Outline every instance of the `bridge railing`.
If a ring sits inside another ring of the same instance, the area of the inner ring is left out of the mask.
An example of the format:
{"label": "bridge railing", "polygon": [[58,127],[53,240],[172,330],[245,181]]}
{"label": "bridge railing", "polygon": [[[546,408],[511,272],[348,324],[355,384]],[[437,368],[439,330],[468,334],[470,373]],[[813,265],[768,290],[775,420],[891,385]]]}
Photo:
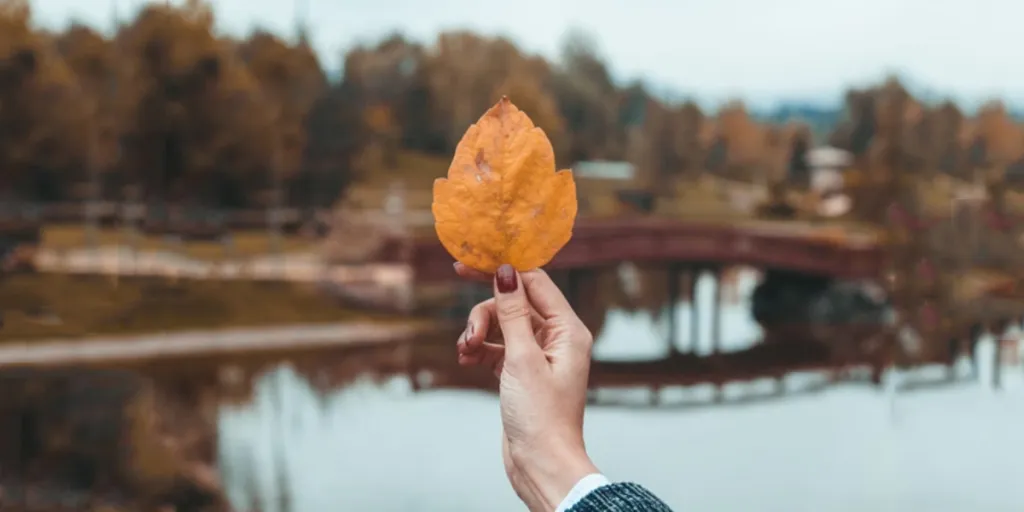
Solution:
{"label": "bridge railing", "polygon": [[[578,223],[571,240],[546,268],[583,268],[616,265],[625,261],[664,261],[750,265],[766,268],[783,268],[810,273],[857,279],[874,279],[881,275],[885,256],[879,244],[857,245],[795,233],[765,233],[748,227],[710,224],[697,224],[678,221],[646,219],[611,219],[602,221],[591,220]],[[412,253],[412,264],[418,280],[443,280],[452,278],[451,257],[434,237],[416,241]]]}

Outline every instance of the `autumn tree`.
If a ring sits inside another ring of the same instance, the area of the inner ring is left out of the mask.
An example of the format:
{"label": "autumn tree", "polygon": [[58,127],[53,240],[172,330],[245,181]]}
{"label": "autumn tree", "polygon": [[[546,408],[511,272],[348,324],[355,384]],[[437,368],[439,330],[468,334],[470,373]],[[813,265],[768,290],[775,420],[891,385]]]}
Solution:
{"label": "autumn tree", "polygon": [[[240,45],[239,52],[249,71],[257,81],[262,98],[273,108],[270,114],[273,121],[276,153],[273,161],[272,178],[275,183],[293,183],[310,181],[299,176],[307,145],[307,119],[313,106],[326,88],[326,78],[315,54],[304,39],[292,46],[267,31],[256,31]],[[299,201],[299,197],[291,197],[291,202]]]}
{"label": "autumn tree", "polygon": [[514,100],[517,105],[531,116],[537,126],[544,130],[551,141],[556,153],[556,158],[566,166],[570,165],[574,162],[563,161],[567,144],[565,137],[565,124],[560,114],[557,103],[550,89],[551,71],[546,61],[536,57],[524,57],[523,71],[510,74],[496,86],[492,96],[497,97],[506,96]]}
{"label": "autumn tree", "polygon": [[340,197],[352,182],[360,177],[352,164],[354,158],[366,143],[366,131],[362,129],[361,107],[355,100],[349,83],[333,84],[317,100],[306,119],[305,128],[307,140],[303,162],[303,170],[292,183],[293,196],[303,195],[306,201],[317,207],[329,206]]}
{"label": "autumn tree", "polygon": [[556,148],[561,146],[562,121],[558,113],[557,106],[547,88],[551,69],[543,59],[523,55],[514,44],[504,38],[490,38],[467,32],[448,32],[440,34],[424,61],[424,76],[431,101],[431,115],[446,152],[453,150],[466,128],[478,118],[481,113],[503,96],[508,96],[520,106],[549,137]]}
{"label": "autumn tree", "polygon": [[767,173],[763,163],[766,148],[765,144],[766,136],[765,132],[759,124],[750,118],[742,102],[735,101],[727,104],[720,109],[715,120],[716,134],[724,143],[727,150],[723,171],[732,178],[751,179],[758,175]]}
{"label": "autumn tree", "polygon": [[73,180],[74,174],[91,165],[91,121],[87,98],[72,72],[56,52],[49,37],[31,28],[31,11],[26,1],[5,0],[0,3],[0,191],[5,195],[16,194],[36,199],[55,199],[65,194],[64,185]]}
{"label": "autumn tree", "polygon": [[929,112],[928,121],[931,125],[929,155],[936,169],[947,174],[958,175],[962,173],[964,153],[960,140],[960,136],[964,123],[964,116],[954,103],[946,101]]}
{"label": "autumn tree", "polygon": [[587,33],[572,30],[563,42],[558,67],[552,79],[552,92],[566,127],[566,155],[570,162],[594,159],[619,160],[625,157],[625,131],[619,122],[619,94],[608,69],[597,49],[596,42]]}
{"label": "autumn tree", "polygon": [[671,168],[678,168],[680,173],[693,174],[701,171],[702,156],[704,149],[700,139],[705,118],[699,107],[693,101],[688,101],[683,104],[669,111],[669,125],[672,136],[666,149],[670,150],[669,159]]}
{"label": "autumn tree", "polygon": [[786,156],[786,174],[788,179],[796,182],[804,186],[809,186],[811,177],[811,168],[808,159],[808,154],[811,148],[812,140],[810,129],[807,126],[799,125],[792,128],[791,136],[786,138],[783,142]]}
{"label": "autumn tree", "polygon": [[867,153],[876,131],[876,119],[875,98],[871,90],[852,90],[847,92],[845,99],[845,109],[844,120],[836,127],[830,137],[830,144],[834,146],[852,153],[857,161],[861,162],[867,157]]}
{"label": "autumn tree", "polygon": [[120,69],[114,44],[99,33],[79,23],[74,23],[56,39],[56,46],[64,61],[73,73],[86,102],[85,107],[91,129],[90,149],[93,171],[99,176],[105,176],[117,166],[119,160],[121,127],[127,106],[119,93]]}
{"label": "autumn tree", "polygon": [[969,150],[968,163],[975,170],[985,170],[989,168],[1002,169],[1019,159],[1024,153],[1024,133],[1016,122],[1012,120],[1001,102],[990,102],[983,107],[968,126],[966,131],[973,147]]}
{"label": "autumn tree", "polygon": [[360,105],[360,117],[353,129],[364,132],[358,135],[367,138],[366,142],[378,146],[385,165],[395,164],[394,153],[399,145],[416,150],[441,153],[445,148],[432,114],[430,92],[425,69],[426,50],[422,45],[411,42],[399,35],[393,35],[373,46],[359,46],[346,53],[342,85],[353,104]]}
{"label": "autumn tree", "polygon": [[252,195],[278,166],[283,138],[275,125],[277,105],[263,93],[259,84],[238,57],[233,44],[218,38],[212,32],[214,20],[208,4],[191,0],[183,6],[152,5],[143,10],[134,22],[117,35],[127,70],[122,93],[130,99],[132,112],[126,126],[126,149],[130,172],[143,187],[149,200],[239,206],[252,201]]}

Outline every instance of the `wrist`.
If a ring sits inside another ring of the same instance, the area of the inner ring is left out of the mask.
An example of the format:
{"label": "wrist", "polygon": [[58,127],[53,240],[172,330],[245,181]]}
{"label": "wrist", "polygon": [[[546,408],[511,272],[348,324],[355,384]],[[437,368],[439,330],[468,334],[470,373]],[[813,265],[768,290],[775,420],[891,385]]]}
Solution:
{"label": "wrist", "polygon": [[590,459],[582,446],[574,447],[561,446],[556,449],[550,450],[525,458],[517,464],[526,483],[531,489],[533,494],[540,502],[539,504],[543,510],[553,511],[570,492],[579,481],[588,475],[600,472]]}

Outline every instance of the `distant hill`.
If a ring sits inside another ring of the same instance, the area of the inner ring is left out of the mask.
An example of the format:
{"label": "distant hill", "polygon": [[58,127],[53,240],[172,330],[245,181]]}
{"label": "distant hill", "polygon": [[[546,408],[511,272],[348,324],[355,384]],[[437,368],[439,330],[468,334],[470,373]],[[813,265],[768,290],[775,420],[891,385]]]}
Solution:
{"label": "distant hill", "polygon": [[838,105],[832,106],[798,102],[785,102],[777,105],[774,109],[754,111],[751,112],[752,117],[760,122],[777,123],[784,123],[792,121],[799,121],[809,125],[816,140],[821,141],[827,138],[837,124],[841,121],[844,114],[843,108]]}
{"label": "distant hill", "polygon": [[[844,107],[837,105],[833,106],[800,102],[782,102],[772,109],[755,110],[751,112],[752,117],[760,122],[783,123],[791,121],[797,121],[806,123],[810,126],[816,141],[823,142],[834,129],[836,125],[842,121],[844,114]],[[1019,123],[1024,123],[1024,110],[1014,106],[1008,106],[1008,112],[1011,118]]]}

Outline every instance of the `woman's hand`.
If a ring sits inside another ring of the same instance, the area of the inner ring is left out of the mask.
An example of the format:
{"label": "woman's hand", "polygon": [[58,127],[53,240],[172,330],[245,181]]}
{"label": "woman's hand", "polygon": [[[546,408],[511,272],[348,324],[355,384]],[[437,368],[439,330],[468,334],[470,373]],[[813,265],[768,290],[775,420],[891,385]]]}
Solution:
{"label": "woman's hand", "polygon": [[466,330],[458,341],[458,360],[461,365],[483,365],[492,369],[499,378],[500,407],[504,430],[503,455],[507,475],[520,498],[534,511],[552,511],[582,477],[598,472],[585,451],[582,430],[593,338],[561,292],[546,273],[540,270],[517,273],[508,265],[501,266],[494,277],[488,276],[456,263],[456,272],[466,279],[493,282],[495,297],[475,306],[470,314]]}

